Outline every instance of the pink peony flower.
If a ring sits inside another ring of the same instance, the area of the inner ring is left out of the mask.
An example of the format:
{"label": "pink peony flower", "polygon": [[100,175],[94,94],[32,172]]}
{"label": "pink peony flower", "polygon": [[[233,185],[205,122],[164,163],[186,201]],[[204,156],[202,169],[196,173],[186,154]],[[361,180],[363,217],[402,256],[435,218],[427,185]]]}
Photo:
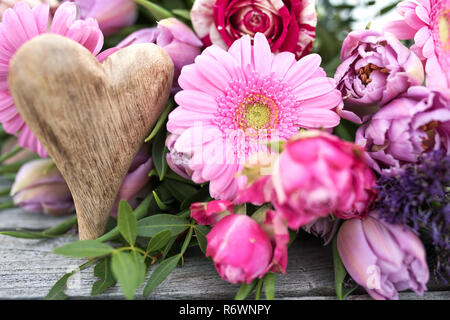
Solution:
{"label": "pink peony flower", "polygon": [[123,40],[115,47],[102,52],[99,56],[99,60],[103,61],[106,57],[122,48],[126,47],[133,44],[144,43],[154,43],[163,48],[168,53],[172,60],[175,68],[174,73],[174,79],[172,88],[172,92],[179,91],[178,78],[183,67],[194,62],[195,57],[200,54],[201,42],[189,27],[180,21],[174,18],[167,18],[158,22],[158,26],[154,28],[145,28],[131,34]]}
{"label": "pink peony flower", "polygon": [[394,35],[371,30],[351,31],[344,41],[341,52],[342,63],[336,70],[335,79],[343,97],[345,106],[341,116],[355,122],[360,123],[363,116],[373,114],[381,107],[399,95],[405,92],[410,86],[421,85],[424,79],[423,65],[419,57],[402,44]]}
{"label": "pink peony flower", "polygon": [[401,225],[392,225],[371,214],[365,220],[353,219],[344,222],[339,230],[337,238],[337,247],[344,266],[355,282],[364,287],[372,298],[380,300],[391,299],[398,299],[398,291],[410,289],[421,296],[426,289],[426,284],[429,278],[429,272],[425,256],[425,250],[420,240],[408,227]]}
{"label": "pink peony flower", "polygon": [[186,167],[192,172],[192,180],[197,183],[210,182],[210,193],[213,198],[224,200],[232,200],[236,197],[237,189],[235,175],[249,156],[260,151],[268,151],[265,143],[275,140],[285,140],[296,134],[300,128],[331,128],[337,125],[340,119],[334,109],[342,101],[340,93],[335,88],[334,80],[326,77],[325,72],[319,67],[321,60],[318,55],[311,54],[296,62],[294,54],[285,52],[274,56],[264,35],[258,32],[252,47],[249,35],[233,43],[228,52],[216,46],[211,46],[195,59],[195,63],[184,67],[179,78],[179,84],[183,90],[176,94],[175,100],[179,105],[169,116],[167,127],[168,131],[179,136],[169,153],[185,154]]}
{"label": "pink peony flower", "polygon": [[315,10],[315,0],[245,0],[241,1],[219,0],[196,0],[191,11],[191,18],[194,29],[206,46],[215,44],[225,49],[232,45],[234,41],[245,35],[253,37],[259,32],[265,35],[273,52],[279,52],[288,51],[294,53],[299,58],[307,54],[311,51],[315,35],[315,28],[317,21],[317,16]]}
{"label": "pink peony flower", "polygon": [[416,0],[412,1],[403,1],[398,4],[397,9],[404,19],[388,23],[385,29],[395,34],[401,40],[414,39],[415,43],[413,48],[426,62],[425,68],[427,76],[426,81],[427,85],[436,88],[450,88],[450,4],[450,0]]}
{"label": "pink peony flower", "polygon": [[374,115],[369,122],[360,127],[356,133],[355,142],[366,149],[365,155],[368,165],[378,172],[398,168],[405,163],[415,163],[423,152],[435,150],[443,150],[450,155],[450,94],[421,86],[415,86],[408,89],[407,93],[389,103]]}
{"label": "pink peony flower", "polygon": [[[265,202],[272,202],[277,212],[287,220],[291,229],[297,229],[321,217],[325,217],[331,213],[340,218],[344,219],[365,217],[368,213],[368,208],[375,196],[373,189],[376,180],[374,174],[367,166],[364,161],[362,148],[324,132],[316,131],[306,131],[299,134],[294,138],[288,141],[273,168],[271,176],[263,176],[259,179],[248,180],[246,184],[241,183],[238,201],[246,201],[253,202],[250,196],[255,194],[254,190],[264,190]],[[256,198],[256,204],[260,204],[262,198],[259,194]]]}
{"label": "pink peony flower", "polygon": [[208,225],[213,226],[219,221],[226,216],[230,214],[234,214],[234,203],[229,201],[219,200],[212,200],[214,201],[199,203],[195,203],[191,204],[190,208],[191,216],[199,225]]}
{"label": "pink peony flower", "polygon": [[207,243],[206,256],[211,257],[220,276],[225,280],[231,283],[249,283],[256,278],[260,278],[266,273],[272,257],[272,247],[270,239],[257,222],[245,215],[232,214],[227,216],[218,222],[207,235]]}
{"label": "pink peony flower", "polygon": [[80,43],[95,55],[100,51],[103,44],[103,35],[98,27],[97,22],[93,19],[81,20],[77,20],[77,7],[72,3],[64,3],[58,7],[49,28],[49,5],[40,5],[32,9],[26,2],[20,2],[12,8],[6,10],[3,16],[3,20],[0,24],[0,121],[3,125],[4,130],[10,134],[18,134],[18,142],[20,146],[25,147],[37,153],[42,157],[46,157],[47,153],[18,113],[9,91],[8,78],[9,63],[16,51],[26,42],[32,38],[46,32],[58,34],[69,38]]}
{"label": "pink peony flower", "polygon": [[124,27],[133,25],[137,18],[138,10],[136,5],[133,0],[67,0],[73,2],[80,8],[80,19],[95,18],[98,22],[99,26],[105,36],[112,35]]}

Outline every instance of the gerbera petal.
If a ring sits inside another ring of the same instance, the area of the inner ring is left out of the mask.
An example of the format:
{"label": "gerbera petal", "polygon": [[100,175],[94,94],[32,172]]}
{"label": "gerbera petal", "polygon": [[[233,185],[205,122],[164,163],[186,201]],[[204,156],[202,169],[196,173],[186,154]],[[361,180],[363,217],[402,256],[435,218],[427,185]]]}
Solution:
{"label": "gerbera petal", "polygon": [[265,36],[261,33],[256,33],[254,41],[254,60],[255,68],[261,75],[265,75],[269,74],[271,68],[272,62],[272,55],[271,51],[270,46]]}
{"label": "gerbera petal", "polygon": [[321,57],[316,54],[309,54],[298,61],[290,68],[283,80],[290,84],[294,87],[299,85],[306,81],[319,67],[321,62]]}
{"label": "gerbera petal", "polygon": [[272,64],[271,71],[277,79],[284,79],[286,74],[290,69],[296,62],[295,56],[293,53],[289,52],[284,52],[277,54],[274,58]]}
{"label": "gerbera petal", "polygon": [[332,128],[338,125],[340,121],[339,115],[335,111],[320,108],[318,109],[306,109],[300,112],[298,122],[301,127],[308,128]]}
{"label": "gerbera petal", "polygon": [[188,110],[196,112],[205,113],[213,113],[217,111],[217,104],[214,98],[208,94],[199,91],[191,90],[182,90],[175,95],[175,100],[177,104]]}
{"label": "gerbera petal", "polygon": [[319,78],[314,78],[307,81],[293,90],[293,93],[297,96],[299,100],[304,100],[312,98],[323,95],[331,91],[336,87],[334,79],[323,77]]}
{"label": "gerbera petal", "polygon": [[252,51],[251,40],[249,35],[245,35],[240,39],[235,41],[231,46],[228,51],[234,58],[240,61],[242,69],[246,72],[253,70],[252,57]]}
{"label": "gerbera petal", "polygon": [[309,99],[301,101],[300,105],[302,108],[309,109],[317,108],[332,109],[339,105],[342,101],[342,97],[340,91],[338,90],[333,90],[325,94]]}

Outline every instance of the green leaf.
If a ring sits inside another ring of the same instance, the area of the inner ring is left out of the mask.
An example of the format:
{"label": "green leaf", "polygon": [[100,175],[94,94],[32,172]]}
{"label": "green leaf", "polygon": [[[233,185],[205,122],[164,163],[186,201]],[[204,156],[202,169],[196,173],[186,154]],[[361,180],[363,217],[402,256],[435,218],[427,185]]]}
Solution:
{"label": "green leaf", "polygon": [[136,288],[139,288],[141,285],[145,280],[147,265],[146,267],[144,256],[140,253],[134,250],[131,252],[131,256],[136,266],[137,275],[136,280]]}
{"label": "green leaf", "polygon": [[255,287],[258,280],[259,279],[255,279],[249,284],[245,284],[245,283],[241,285],[239,290],[236,295],[234,299],[237,300],[243,300],[252,292]]}
{"label": "green leaf", "polygon": [[161,20],[167,18],[172,17],[172,15],[169,11],[162,7],[152,2],[145,0],[134,0],[137,4],[141,5],[149,12],[153,15],[156,20]]}
{"label": "green leaf", "polygon": [[110,254],[114,251],[114,248],[106,244],[100,242],[96,240],[81,240],[83,241],[78,241],[67,244],[55,249],[54,248],[54,253],[60,255],[81,258],[91,258],[98,257]]}
{"label": "green leaf", "polygon": [[176,267],[182,255],[178,254],[165,260],[158,264],[151,274],[149,279],[144,289],[144,296],[146,297],[160,284],[165,280],[168,276]]}
{"label": "green leaf", "polygon": [[179,234],[185,230],[190,226],[189,222],[185,219],[174,215],[166,214],[158,214],[143,219],[138,222],[138,235],[146,237],[153,237],[158,233],[164,230],[170,230],[172,235],[175,236]]}
{"label": "green leaf", "polygon": [[334,129],[334,134],[341,138],[342,139],[347,141],[354,142],[355,141],[355,137],[358,126],[345,119],[341,119],[341,120],[340,124],[336,127]]}
{"label": "green leaf", "polygon": [[118,227],[121,234],[128,243],[132,246],[134,245],[137,237],[137,220],[130,205],[125,200],[121,200],[119,205],[118,216]]}
{"label": "green leaf", "polygon": [[192,238],[193,231],[193,227],[192,225],[189,229],[188,233],[183,243],[180,254],[183,255],[188,247]]}
{"label": "green leaf", "polygon": [[169,191],[173,197],[181,203],[186,199],[192,196],[197,193],[198,190],[192,185],[168,179],[166,179],[163,183],[163,184]]}
{"label": "green leaf", "polygon": [[163,201],[159,198],[158,194],[154,191],[152,192],[157,205],[159,209],[164,210],[168,209],[167,205],[165,205]]}
{"label": "green leaf", "polygon": [[207,242],[206,235],[209,233],[210,229],[209,227],[205,226],[196,225],[194,228],[196,238],[199,246],[201,250],[204,254],[206,254],[206,250]]}
{"label": "green leaf", "polygon": [[192,203],[197,202],[206,202],[210,200],[211,200],[208,187],[199,190],[195,193],[190,196],[185,198],[181,203],[180,208],[182,210],[189,208]]}
{"label": "green leaf", "polygon": [[344,299],[342,290],[343,288],[343,282],[347,274],[347,272],[341,260],[337,247],[337,233],[332,242],[333,256],[334,269],[335,285],[336,295],[339,301]]}
{"label": "green leaf", "polygon": [[114,253],[112,257],[112,262],[111,266],[112,272],[114,276],[119,283],[125,298],[130,300],[134,298],[136,289],[138,288],[138,284],[141,277],[141,270],[140,266],[136,263],[136,259],[128,252],[119,251]]}
{"label": "green leaf", "polygon": [[167,119],[168,115],[172,109],[174,105],[173,101],[171,100],[169,100],[166,107],[163,112],[160,116],[156,124],[150,134],[145,140],[145,142],[147,142],[153,139],[164,125]]}
{"label": "green leaf", "polygon": [[154,236],[152,237],[148,244],[146,252],[153,252],[158,250],[162,248],[168,243],[172,236],[172,232],[169,230],[164,230],[159,232]]}
{"label": "green leaf", "polygon": [[36,232],[21,230],[17,230],[19,231],[4,231],[0,232],[0,235],[10,236],[12,237],[26,239],[40,239],[53,238],[56,236],[46,235],[40,232]]}
{"label": "green leaf", "polygon": [[265,277],[264,278],[264,285],[265,295],[267,300],[274,300],[275,296],[276,276],[276,274],[274,273],[267,273]]}
{"label": "green leaf", "polygon": [[166,159],[167,147],[165,146],[165,142],[167,134],[167,130],[160,130],[156,135],[152,144],[152,159],[156,170],[158,174],[161,182],[163,180],[166,173],[168,167]]}
{"label": "green leaf", "polygon": [[46,297],[45,296],[44,300],[63,300],[68,298],[68,297],[64,292],[68,279],[71,277],[73,273],[66,273],[65,275],[56,282],[50,290]]}
{"label": "green leaf", "polygon": [[117,283],[112,274],[111,267],[111,257],[106,257],[99,262],[94,268],[94,276],[101,278],[93,284],[91,292],[91,296],[95,296],[100,294],[110,287],[114,286]]}
{"label": "green leaf", "polygon": [[263,284],[264,283],[264,279],[259,279],[256,286],[255,293],[255,300],[260,300],[261,293]]}

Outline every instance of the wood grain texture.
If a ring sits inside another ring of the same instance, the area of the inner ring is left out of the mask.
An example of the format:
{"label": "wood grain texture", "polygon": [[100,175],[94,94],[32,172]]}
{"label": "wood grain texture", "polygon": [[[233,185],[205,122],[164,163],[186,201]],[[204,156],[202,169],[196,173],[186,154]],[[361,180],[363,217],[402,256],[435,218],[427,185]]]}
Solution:
{"label": "wood grain texture", "polygon": [[[48,240],[24,240],[0,236],[0,299],[38,299],[44,297],[56,281],[66,272],[81,264],[84,260],[67,258],[55,255],[51,252],[54,248],[75,240],[76,236],[68,236],[63,238]],[[322,246],[320,240],[302,232],[289,250],[287,274],[278,276],[276,299],[335,299],[332,258],[330,248]],[[210,260],[206,259],[197,248],[189,248],[187,252],[184,267],[178,268],[150,295],[148,299],[232,299],[238,290],[238,286],[230,284],[220,279]],[[50,217],[40,220],[43,216],[37,213],[32,220],[30,214],[18,209],[0,212],[0,229],[23,227],[39,230],[41,225],[47,227],[52,218]],[[79,273],[79,287],[75,286],[66,290],[67,294],[76,299],[90,298],[90,292],[92,285],[96,280],[93,276],[92,267]],[[429,282],[429,290],[422,298],[410,292],[403,292],[399,295],[401,299],[450,299],[449,287]],[[123,299],[123,295],[118,287],[113,287],[96,299]],[[360,288],[349,299],[367,299],[371,298]],[[141,288],[136,298],[143,299]],[[54,218],[56,223],[60,222],[60,218]]]}
{"label": "wood grain texture", "polygon": [[173,63],[167,53],[158,46],[151,44],[138,44],[123,49],[108,57],[101,65],[87,49],[74,41],[58,35],[46,34],[32,39],[20,48],[11,61],[8,80],[15,103],[21,116],[46,149],[66,180],[74,198],[79,223],[80,239],[95,239],[104,232],[105,225],[121,183],[136,153],[166,104],[170,91],[173,75]]}

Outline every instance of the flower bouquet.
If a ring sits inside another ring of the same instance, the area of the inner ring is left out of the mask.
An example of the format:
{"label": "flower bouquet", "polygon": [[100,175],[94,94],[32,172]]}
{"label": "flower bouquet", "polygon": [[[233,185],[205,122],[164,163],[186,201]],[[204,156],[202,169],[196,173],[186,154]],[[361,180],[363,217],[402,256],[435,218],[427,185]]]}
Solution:
{"label": "flower bouquet", "polygon": [[[449,282],[450,181],[450,0],[424,0],[400,1],[396,8],[401,18],[376,29],[352,30],[348,22],[342,19],[340,10],[328,1],[300,0],[188,0],[184,1],[110,0],[28,1],[0,0],[0,113],[2,148],[0,174],[13,181],[12,188],[1,192],[13,199],[0,205],[4,209],[13,206],[50,215],[66,215],[78,210],[75,192],[61,168],[67,164],[50,159],[46,145],[41,142],[19,112],[10,73],[16,70],[11,61],[22,46],[45,33],[62,36],[86,48],[101,64],[129,47],[151,43],[163,49],[173,62],[173,82],[167,86],[170,95],[145,141],[138,141],[140,148],[116,191],[103,236],[73,242],[53,250],[60,255],[89,259],[79,269],[94,265],[94,275],[100,278],[92,287],[93,297],[118,283],[126,299],[132,299],[143,284],[146,297],[178,266],[183,265],[186,250],[197,245],[214,264],[221,279],[240,286],[236,298],[261,297],[264,288],[267,300],[275,298],[276,275],[286,273],[288,249],[298,233],[307,232],[323,239],[323,244],[332,246],[337,298],[343,299],[360,285],[373,299],[398,299],[398,291],[411,290],[422,296],[431,277],[445,284]],[[3,235],[32,239],[54,238],[76,231],[77,216],[72,215],[61,224],[41,232],[21,230],[2,231]],[[75,271],[64,275],[49,291],[48,298],[67,298],[63,288]],[[344,283],[354,283],[351,289],[343,290]],[[90,171],[100,168],[92,162]]]}

